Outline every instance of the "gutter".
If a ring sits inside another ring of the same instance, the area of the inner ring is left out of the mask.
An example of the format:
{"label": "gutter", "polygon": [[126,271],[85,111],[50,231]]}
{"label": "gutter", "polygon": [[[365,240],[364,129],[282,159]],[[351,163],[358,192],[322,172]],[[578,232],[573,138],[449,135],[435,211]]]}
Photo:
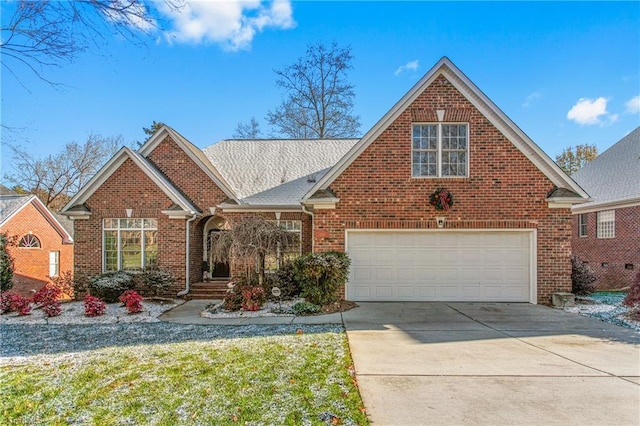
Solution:
{"label": "gutter", "polygon": [[312,253],[316,252],[315,251],[315,214],[311,211],[307,210],[306,206],[305,205],[301,203],[303,213],[305,213],[311,216],[312,220],[312,242],[311,240],[312,246]]}
{"label": "gutter", "polygon": [[197,214],[193,214],[191,218],[186,221],[186,244],[185,263],[186,261],[185,270],[185,289],[177,293],[177,297],[184,296],[190,292],[190,224],[197,218]]}

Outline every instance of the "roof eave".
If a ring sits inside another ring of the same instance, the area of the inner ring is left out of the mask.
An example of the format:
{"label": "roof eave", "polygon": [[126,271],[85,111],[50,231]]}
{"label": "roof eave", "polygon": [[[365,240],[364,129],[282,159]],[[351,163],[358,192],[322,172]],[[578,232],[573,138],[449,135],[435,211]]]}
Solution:
{"label": "roof eave", "polygon": [[302,211],[302,206],[299,204],[243,204],[238,205],[234,204],[222,203],[216,206],[216,207],[226,212],[298,212]]}
{"label": "roof eave", "polygon": [[578,205],[572,207],[572,213],[576,214],[581,213],[585,213],[602,210],[615,208],[616,209],[626,208],[638,206],[640,205],[640,196],[638,197],[633,197],[622,200],[615,200],[606,202],[598,203],[589,203],[586,205]]}

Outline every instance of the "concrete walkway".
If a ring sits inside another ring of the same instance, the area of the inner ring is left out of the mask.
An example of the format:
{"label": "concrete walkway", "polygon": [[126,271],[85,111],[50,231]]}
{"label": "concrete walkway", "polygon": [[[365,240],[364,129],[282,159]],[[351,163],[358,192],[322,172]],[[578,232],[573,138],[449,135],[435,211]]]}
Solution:
{"label": "concrete walkway", "polygon": [[370,419],[374,425],[424,425],[587,424],[640,425],[640,334],[628,329],[546,307],[527,304],[473,303],[360,303],[358,308],[343,313],[342,317],[346,328],[360,390]]}
{"label": "concrete walkway", "polygon": [[181,324],[216,325],[252,325],[305,324],[309,325],[322,324],[342,324],[342,318],[340,313],[312,316],[283,316],[261,317],[213,318],[200,317],[200,313],[204,310],[206,306],[214,302],[220,302],[215,300],[191,300],[168,311],[159,316],[158,319],[162,321]]}

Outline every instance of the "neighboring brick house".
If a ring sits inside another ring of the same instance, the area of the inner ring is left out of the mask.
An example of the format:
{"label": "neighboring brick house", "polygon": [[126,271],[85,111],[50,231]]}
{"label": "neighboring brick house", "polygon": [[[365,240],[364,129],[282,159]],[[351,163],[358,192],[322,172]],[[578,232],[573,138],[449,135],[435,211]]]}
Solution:
{"label": "neighboring brick house", "polygon": [[588,192],[592,200],[586,203],[573,207],[573,233],[572,244],[573,254],[583,261],[587,262],[596,275],[598,287],[604,289],[622,288],[630,285],[640,269],[640,126],[576,172],[572,177],[580,186]]}
{"label": "neighboring brick house", "polygon": [[72,231],[68,228],[73,225],[65,218],[58,217],[47,208],[35,195],[0,195],[0,232],[6,232],[10,238],[15,239],[15,245],[9,246],[9,251],[14,260],[14,284],[13,291],[27,297],[32,296],[34,292],[50,282],[50,278],[67,271],[73,272],[73,244]]}
{"label": "neighboring brick house", "polygon": [[[62,211],[74,219],[76,236],[75,271],[92,274],[114,269],[140,268],[150,261],[171,269],[181,281],[180,296],[188,292],[190,285],[202,279],[202,261],[207,259],[207,235],[223,231],[242,215],[262,214],[301,236],[303,252],[347,251],[352,259],[351,273],[343,295],[349,300],[468,301],[506,301],[549,303],[552,292],[570,290],[571,205],[586,201],[588,196],[448,59],[443,57],[362,139],[338,140],[225,140],[200,150],[168,126],[161,129],[136,152],[123,147]],[[439,211],[429,204],[430,195],[443,186],[455,197],[450,210]],[[226,265],[216,265],[212,272],[222,275],[234,274]]]}

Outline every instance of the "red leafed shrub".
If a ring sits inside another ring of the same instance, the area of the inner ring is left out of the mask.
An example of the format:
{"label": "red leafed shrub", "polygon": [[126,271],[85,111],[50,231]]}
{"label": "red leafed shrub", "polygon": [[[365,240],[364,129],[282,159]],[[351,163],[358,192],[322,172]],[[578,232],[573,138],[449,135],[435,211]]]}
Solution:
{"label": "red leafed shrub", "polygon": [[62,291],[59,287],[52,285],[47,285],[34,294],[32,301],[40,306],[48,317],[58,316],[61,312],[61,306],[59,300],[62,296]]}
{"label": "red leafed shrub", "polygon": [[85,315],[90,317],[94,317],[99,316],[103,314],[106,308],[105,302],[98,298],[90,295],[86,295],[84,302],[84,307]]}
{"label": "red leafed shrub", "polygon": [[47,285],[43,287],[33,295],[32,299],[34,303],[44,306],[58,301],[62,295],[62,291],[57,287],[51,285]]}
{"label": "red leafed shrub", "polygon": [[640,320],[640,270],[636,276],[634,282],[631,286],[628,293],[623,301],[623,305],[629,307],[629,314],[631,318],[636,320]]}
{"label": "red leafed shrub", "polygon": [[59,298],[74,298],[74,279],[73,275],[71,271],[63,271],[59,276],[50,278],[51,282],[51,286],[55,287],[60,290],[60,294]]}
{"label": "red leafed shrub", "polygon": [[241,289],[241,293],[243,297],[242,305],[242,309],[246,311],[256,311],[260,309],[265,299],[264,289],[259,286],[246,286]]}
{"label": "red leafed shrub", "polygon": [[143,298],[134,290],[128,290],[120,295],[119,300],[128,310],[129,314],[138,313],[143,310],[142,302]]}
{"label": "red leafed shrub", "polygon": [[26,315],[30,313],[31,309],[30,300],[18,294],[8,292],[4,292],[0,294],[0,313],[16,312],[20,315]]}
{"label": "red leafed shrub", "polygon": [[50,303],[43,306],[42,305],[42,309],[45,313],[47,317],[52,317],[60,315],[62,310],[60,302],[56,301],[57,302]]}

